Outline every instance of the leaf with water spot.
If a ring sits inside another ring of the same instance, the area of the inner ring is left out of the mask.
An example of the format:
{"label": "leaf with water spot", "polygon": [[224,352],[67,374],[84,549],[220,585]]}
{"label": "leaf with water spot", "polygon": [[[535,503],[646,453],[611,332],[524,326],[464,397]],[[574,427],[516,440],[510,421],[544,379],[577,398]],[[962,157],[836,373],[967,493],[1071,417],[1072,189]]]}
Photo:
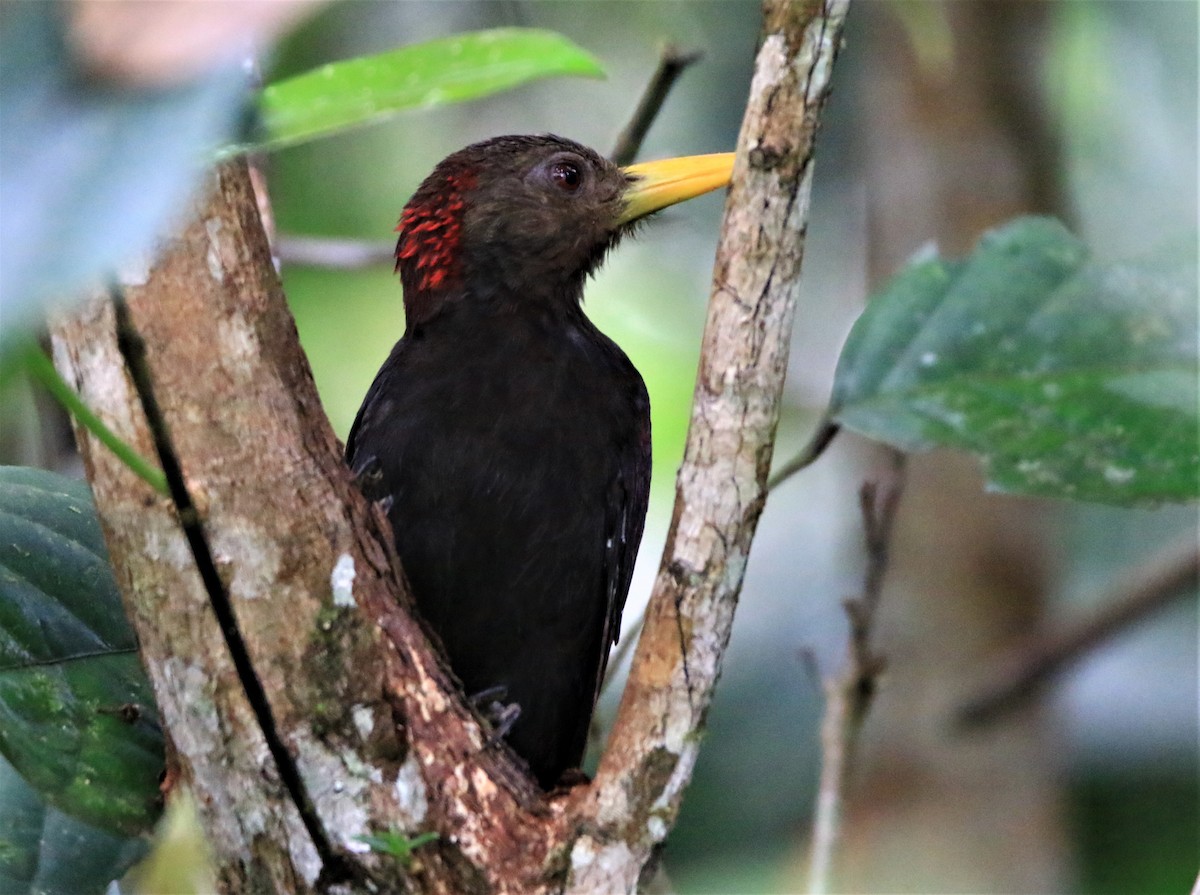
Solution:
{"label": "leaf with water spot", "polygon": [[1092,259],[1084,245],[1054,220],[1024,217],[986,235],[972,255],[960,263],[933,259],[913,262],[872,299],[850,334],[838,365],[829,415],[844,426],[908,451],[944,446],[968,450],[983,458],[991,485],[1001,490],[1129,505],[1195,500],[1200,494],[1200,440],[1198,436],[1197,289],[1195,264],[1103,264]]}
{"label": "leaf with water spot", "polygon": [[35,895],[104,895],[112,880],[120,877],[147,849],[147,841],[140,837],[128,837],[84,823],[49,805],[4,758],[0,758],[0,892]]}
{"label": "leaf with water spot", "polygon": [[604,71],[592,56],[561,35],[542,29],[504,28],[462,34],[407,46],[380,54],[333,63],[265,87],[259,103],[264,135],[256,149],[275,149],[349,129],[409,109],[425,108],[475,99],[537,79],[555,76],[603,77]]}
{"label": "leaf with water spot", "polygon": [[160,811],[158,777],[164,765],[162,734],[150,688],[138,658],[134,635],[125,616],[87,484],[40,470],[0,466],[0,752],[46,802],[65,813],[106,830],[133,835],[150,828]]}

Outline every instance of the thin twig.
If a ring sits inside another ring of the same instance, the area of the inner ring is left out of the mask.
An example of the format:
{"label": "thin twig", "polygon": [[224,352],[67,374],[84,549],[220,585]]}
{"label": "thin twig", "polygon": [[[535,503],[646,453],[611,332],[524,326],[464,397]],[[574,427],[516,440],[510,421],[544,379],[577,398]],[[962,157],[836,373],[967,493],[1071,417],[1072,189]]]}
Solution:
{"label": "thin twig", "polygon": [[395,244],[391,241],[354,239],[348,238],[300,236],[279,233],[273,246],[275,254],[282,265],[312,266],[346,270],[354,270],[372,266],[394,263]]}
{"label": "thin twig", "polygon": [[647,133],[675,82],[685,69],[700,59],[703,53],[697,51],[684,51],[672,44],[666,44],[661,48],[658,66],[647,85],[629,122],[620,133],[609,158],[616,164],[623,166],[631,163],[636,157]]}
{"label": "thin twig", "polygon": [[1138,565],[1100,602],[1099,607],[1085,616],[1035,633],[1017,645],[999,662],[988,683],[956,709],[953,720],[958,728],[972,728],[997,720],[1035,695],[1050,681],[1081,657],[1179,597],[1196,590],[1200,577],[1200,550],[1192,533],[1185,538]]}
{"label": "thin twig", "polygon": [[25,368],[75,419],[84,428],[91,433],[140,478],[162,495],[169,496],[167,480],[163,472],[118,436],[97,416],[60,375],[51,361],[38,345],[30,343],[24,355]]}
{"label": "thin twig", "polygon": [[877,688],[878,679],[884,668],[884,659],[871,645],[875,617],[881,596],[883,579],[888,565],[890,541],[895,517],[904,483],[904,456],[889,448],[890,469],[875,480],[865,482],[859,492],[868,563],[862,596],[844,602],[850,625],[848,658],[844,669],[837,678],[826,683],[826,706],[821,728],[822,762],[811,850],[809,888],[810,895],[821,895],[828,891],[834,852],[839,836],[843,801],[860,730]]}
{"label": "thin twig", "polygon": [[840,424],[831,421],[828,417],[824,417],[806,445],[798,454],[778,467],[768,480],[767,487],[769,491],[774,489],[819,458],[840,430]]}

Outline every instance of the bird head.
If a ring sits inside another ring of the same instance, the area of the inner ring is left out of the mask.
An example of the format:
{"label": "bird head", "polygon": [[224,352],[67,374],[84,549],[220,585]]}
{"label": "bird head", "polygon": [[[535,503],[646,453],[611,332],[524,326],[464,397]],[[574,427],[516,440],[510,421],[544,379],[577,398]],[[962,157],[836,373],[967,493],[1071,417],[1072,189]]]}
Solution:
{"label": "bird head", "polygon": [[619,167],[583,145],[550,135],[497,137],[462,149],[441,161],[408,201],[397,228],[396,268],[402,280],[409,324],[427,321],[449,302],[464,300],[497,303],[502,306],[531,303],[578,305],[584,280],[602,261],[607,251],[638,221],[661,208],[729,184],[733,154],[688,157]]}

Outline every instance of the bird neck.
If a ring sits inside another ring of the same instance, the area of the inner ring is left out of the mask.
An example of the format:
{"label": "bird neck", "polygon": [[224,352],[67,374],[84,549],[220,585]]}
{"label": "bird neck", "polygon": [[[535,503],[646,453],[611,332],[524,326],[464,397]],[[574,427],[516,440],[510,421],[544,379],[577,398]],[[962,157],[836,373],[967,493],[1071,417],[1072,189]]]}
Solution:
{"label": "bird neck", "polygon": [[582,305],[585,274],[581,273],[564,278],[557,276],[539,276],[526,259],[516,259],[484,246],[472,250],[464,248],[456,263],[454,276],[450,279],[432,283],[417,276],[403,277],[405,318],[421,325],[451,312],[459,319],[480,319],[519,316],[563,323],[573,323],[585,318]]}
{"label": "bird neck", "polygon": [[476,289],[468,280],[465,288],[440,291],[436,296],[404,293],[406,332],[411,334],[416,330],[436,331],[463,329],[491,329],[529,326],[537,330],[558,331],[565,329],[590,328],[591,324],[582,308],[582,289],[548,294],[509,291],[490,281],[478,284]]}

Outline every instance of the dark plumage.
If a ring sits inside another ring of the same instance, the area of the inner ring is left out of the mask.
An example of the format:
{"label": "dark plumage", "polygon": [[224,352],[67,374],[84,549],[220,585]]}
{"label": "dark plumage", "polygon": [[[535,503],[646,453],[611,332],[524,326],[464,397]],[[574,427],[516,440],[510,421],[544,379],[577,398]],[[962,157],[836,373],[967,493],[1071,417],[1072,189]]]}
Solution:
{"label": "dark plumage", "polygon": [[610,646],[616,638],[643,527],[650,480],[650,406],[642,378],[622,351],[591,324],[581,309],[583,283],[636,217],[674,200],[632,200],[654,176],[620,169],[581,145],[555,137],[500,137],[468,147],[441,162],[407,204],[398,227],[397,265],[404,287],[406,331],[375,378],[350,432],[346,457],[371,498],[385,500],[401,558],[421,614],[438,637],[468,694],[503,686],[502,701],[521,707],[507,738],[545,788],[582,760],[592,710]]}

